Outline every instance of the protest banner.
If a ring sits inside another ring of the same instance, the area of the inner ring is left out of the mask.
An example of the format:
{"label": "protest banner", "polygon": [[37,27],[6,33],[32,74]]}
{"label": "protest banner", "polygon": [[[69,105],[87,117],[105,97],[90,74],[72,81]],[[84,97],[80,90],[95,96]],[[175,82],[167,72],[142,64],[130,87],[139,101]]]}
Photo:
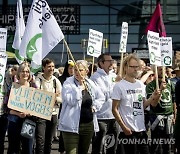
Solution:
{"label": "protest banner", "polygon": [[0,51],[6,51],[6,47],[7,37],[7,29],[5,28],[0,28]]}
{"label": "protest banner", "polygon": [[127,42],[128,34],[128,23],[127,22],[123,22],[122,24],[121,33],[120,45],[119,52],[121,53],[125,53],[126,51]]}
{"label": "protest banner", "polygon": [[149,50],[150,64],[158,66],[161,66],[161,53],[160,46],[159,33],[154,32],[150,31],[148,31],[147,37]]}
{"label": "protest banner", "polygon": [[14,38],[12,46],[15,50],[15,57],[18,63],[20,64],[24,61],[24,57],[21,57],[19,54],[19,50],[21,42],[21,40],[24,34],[25,29],[25,25],[24,21],[23,12],[22,4],[21,0],[19,0],[17,1],[16,16],[16,29]]}
{"label": "protest banner", "polygon": [[3,85],[4,84],[4,80],[6,67],[7,60],[7,56],[6,52],[2,51],[4,52],[0,52],[0,85]]}
{"label": "protest banner", "polygon": [[53,93],[41,90],[31,87],[21,86],[17,83],[13,83],[12,86],[9,98],[8,105],[9,108],[20,112],[24,112],[24,113],[39,117],[44,119],[51,120],[51,118],[55,101],[55,94]]}
{"label": "protest banner", "polygon": [[89,29],[89,37],[87,51],[87,55],[88,55],[95,57],[99,57],[97,56],[101,55],[102,43],[103,37],[103,33],[100,32],[92,29]]}
{"label": "protest banner", "polygon": [[121,53],[121,57],[119,70],[118,73],[119,71],[118,76],[119,74],[122,78],[122,73],[123,59],[124,56],[123,53],[126,53],[127,40],[128,36],[128,23],[127,22],[123,22],[122,25],[121,32],[121,36],[120,43],[119,52]]}
{"label": "protest banner", "polygon": [[161,56],[161,62],[162,66],[172,66],[172,37],[160,37],[160,42]]}
{"label": "protest banner", "polygon": [[31,68],[32,66],[31,72],[36,73],[36,72],[41,66],[42,60],[64,37],[64,36],[52,12],[46,0],[41,1],[37,0],[33,0],[30,11],[29,13],[27,22],[23,37],[20,46],[19,51],[19,55],[31,61]]}

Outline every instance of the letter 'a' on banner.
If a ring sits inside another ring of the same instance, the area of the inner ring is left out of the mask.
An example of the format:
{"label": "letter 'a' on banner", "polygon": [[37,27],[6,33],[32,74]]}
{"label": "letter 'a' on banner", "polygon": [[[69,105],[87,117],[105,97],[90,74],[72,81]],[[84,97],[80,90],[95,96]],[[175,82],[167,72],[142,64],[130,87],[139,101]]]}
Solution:
{"label": "letter 'a' on banner", "polygon": [[89,37],[88,41],[87,54],[88,55],[95,57],[97,57],[101,55],[102,44],[103,38],[103,33],[100,32],[92,29],[89,29]]}
{"label": "letter 'a' on banner", "polygon": [[64,36],[48,4],[45,0],[39,1],[41,0],[33,0],[33,1],[28,18],[25,31],[22,40],[20,47],[20,56],[24,57],[31,61],[37,65],[41,65],[42,61],[43,58],[61,41],[64,37]]}

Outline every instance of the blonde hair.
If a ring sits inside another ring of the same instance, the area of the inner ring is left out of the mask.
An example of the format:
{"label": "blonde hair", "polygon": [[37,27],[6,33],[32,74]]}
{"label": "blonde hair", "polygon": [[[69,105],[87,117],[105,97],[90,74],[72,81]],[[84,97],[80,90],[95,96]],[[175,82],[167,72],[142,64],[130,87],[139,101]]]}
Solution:
{"label": "blonde hair", "polygon": [[135,55],[137,54],[130,54],[124,58],[123,65],[122,70],[123,68],[122,72],[122,76],[123,78],[126,74],[126,68],[128,67],[131,60],[132,59],[136,60],[138,62],[138,66],[140,63],[140,59]]}
{"label": "blonde hair", "polygon": [[17,78],[19,81],[20,77],[20,73],[26,68],[27,68],[29,72],[29,76],[28,81],[32,80],[31,79],[30,71],[30,67],[26,64],[28,63],[23,63],[21,64],[20,64],[18,69],[17,72]]}
{"label": "blonde hair", "polygon": [[88,68],[88,62],[85,60],[77,60],[76,63],[76,65],[80,65],[81,64],[85,69],[86,71],[90,70]]}

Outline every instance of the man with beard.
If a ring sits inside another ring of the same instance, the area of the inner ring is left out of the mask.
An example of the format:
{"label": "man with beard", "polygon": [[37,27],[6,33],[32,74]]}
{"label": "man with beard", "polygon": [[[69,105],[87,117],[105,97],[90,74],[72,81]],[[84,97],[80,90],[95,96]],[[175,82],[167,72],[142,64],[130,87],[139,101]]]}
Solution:
{"label": "man with beard", "polygon": [[[124,152],[126,154],[137,154],[138,152],[141,154],[149,154],[148,144],[147,140],[147,136],[144,121],[144,110],[150,103],[154,106],[156,106],[158,101],[160,97],[160,92],[159,90],[155,90],[151,97],[147,100],[145,98],[145,87],[142,81],[136,79],[138,75],[139,65],[139,60],[135,55],[131,54],[129,56],[124,59],[123,66],[123,74],[124,78],[114,86],[113,92],[112,95],[113,102],[112,111],[116,120],[120,126],[119,142],[117,150],[116,154],[117,153],[119,153],[123,146]],[[162,90],[163,89],[165,85],[162,84],[160,89]]]}
{"label": "man with beard", "polygon": [[[107,53],[100,55],[97,60],[98,64],[98,67],[96,72],[91,76],[91,80],[93,80],[97,86],[99,86],[105,98],[105,102],[103,104],[102,108],[97,113],[97,117],[100,131],[95,134],[92,141],[92,154],[98,154],[103,153],[110,154],[115,153],[116,149],[116,148],[118,129],[115,119],[112,113],[112,102],[111,95],[113,88],[114,84],[111,78],[110,72],[112,69],[112,64],[114,60],[113,61],[112,57]],[[106,144],[106,139],[108,139],[108,141]]]}
{"label": "man with beard", "polygon": [[42,62],[43,69],[43,73],[38,75],[35,81],[37,88],[40,89],[50,92],[52,92],[56,94],[56,100],[55,105],[53,109],[52,117],[50,121],[45,119],[37,118],[36,123],[36,154],[50,154],[51,152],[52,139],[57,125],[57,114],[56,108],[58,107],[57,104],[61,102],[61,91],[62,87],[60,81],[54,76],[53,75],[55,66],[53,61],[47,58],[45,58]]}

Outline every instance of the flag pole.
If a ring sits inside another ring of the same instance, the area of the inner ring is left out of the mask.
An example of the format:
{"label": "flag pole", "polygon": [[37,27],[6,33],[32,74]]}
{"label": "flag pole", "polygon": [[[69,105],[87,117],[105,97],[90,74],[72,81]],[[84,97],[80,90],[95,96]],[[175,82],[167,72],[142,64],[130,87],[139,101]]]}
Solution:
{"label": "flag pole", "polygon": [[122,79],[122,71],[123,67],[122,69],[123,65],[123,59],[124,53],[122,51],[121,54],[120,66],[118,74],[119,74]]}
{"label": "flag pole", "polygon": [[94,71],[93,67],[94,69],[94,55],[92,61],[92,62],[91,75],[93,74],[93,69]]}
{"label": "flag pole", "polygon": [[[74,66],[78,66],[77,65],[75,61],[71,51],[65,39],[63,39],[64,42],[67,48],[67,52],[68,52],[70,57],[74,63],[76,65]],[[88,90],[88,88],[85,82],[83,80],[83,83],[85,87],[86,90]],[[80,71],[78,67],[76,67],[78,71],[79,75],[82,77],[80,73]]]}
{"label": "flag pole", "polygon": [[158,77],[157,65],[155,65],[155,71],[156,83],[156,89],[159,90],[159,86]]}

